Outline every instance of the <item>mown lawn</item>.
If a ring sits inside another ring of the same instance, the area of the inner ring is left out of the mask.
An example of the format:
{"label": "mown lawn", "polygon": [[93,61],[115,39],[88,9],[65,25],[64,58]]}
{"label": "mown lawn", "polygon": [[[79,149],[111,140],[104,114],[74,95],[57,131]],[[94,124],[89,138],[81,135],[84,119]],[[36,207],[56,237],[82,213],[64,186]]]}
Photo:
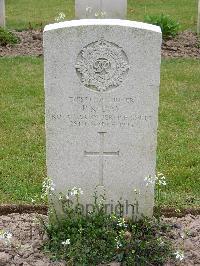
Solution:
{"label": "mown lawn", "polygon": [[[31,202],[31,198],[40,197],[42,180],[46,176],[45,159],[44,112],[43,71],[43,58],[20,57],[16,58],[0,58],[0,71],[1,97],[2,101],[1,108],[1,130],[0,134],[1,142],[1,154],[0,203],[8,203]],[[200,78],[199,74],[200,68],[200,62],[197,60],[163,60],[162,65],[161,80],[158,151],[157,162],[158,170],[164,173],[167,177],[168,185],[162,201],[165,206],[173,206],[177,207],[196,206],[200,204],[200,157],[199,153],[200,149],[200,115],[199,111],[200,101],[200,89],[199,91]]]}
{"label": "mown lawn", "polygon": [[[14,0],[6,0],[6,19],[8,28],[17,29],[26,29],[30,27],[38,27],[43,26],[49,23],[53,23],[60,12],[64,12],[67,20],[74,19],[74,0],[22,0],[18,1]],[[188,29],[196,30],[197,12],[197,4],[198,0],[128,0],[128,11],[127,18],[133,20],[143,21],[146,14],[151,15],[158,15],[162,13],[167,14],[171,16],[176,20],[180,22],[181,26],[181,30]]]}

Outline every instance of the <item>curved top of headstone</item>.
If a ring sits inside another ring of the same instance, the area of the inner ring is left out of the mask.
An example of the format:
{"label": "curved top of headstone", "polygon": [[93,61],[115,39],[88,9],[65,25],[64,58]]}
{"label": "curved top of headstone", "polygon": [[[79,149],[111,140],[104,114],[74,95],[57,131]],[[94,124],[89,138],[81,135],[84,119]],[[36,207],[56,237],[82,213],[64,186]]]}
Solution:
{"label": "curved top of headstone", "polygon": [[135,28],[140,29],[161,33],[161,30],[159,26],[157,26],[150,24],[134,21],[127,20],[113,19],[82,19],[80,20],[76,20],[68,21],[57,23],[46,25],[44,29],[44,32],[54,30],[70,27],[85,26],[107,26],[105,25],[112,26],[116,26],[131,27]]}

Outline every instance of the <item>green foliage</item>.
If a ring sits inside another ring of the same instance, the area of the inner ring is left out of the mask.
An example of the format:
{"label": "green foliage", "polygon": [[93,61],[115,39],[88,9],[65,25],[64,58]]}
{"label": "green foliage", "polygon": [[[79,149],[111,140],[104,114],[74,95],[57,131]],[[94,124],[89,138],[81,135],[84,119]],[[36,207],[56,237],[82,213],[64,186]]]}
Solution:
{"label": "green foliage", "polygon": [[68,192],[66,196],[61,194],[58,200],[63,211],[63,215],[58,217],[56,212],[52,205],[50,208],[48,224],[43,223],[48,239],[45,246],[45,250],[52,255],[52,259],[61,259],[67,262],[67,265],[98,265],[101,263],[109,263],[113,261],[120,262],[124,265],[163,265],[168,259],[172,257],[172,249],[170,244],[164,235],[166,234],[168,229],[167,225],[162,223],[158,220],[145,218],[135,222],[130,219],[125,219],[120,215],[113,214],[111,215],[106,213],[104,201],[104,197],[97,198],[95,193],[93,207],[91,211],[85,213],[79,203],[79,199],[80,193],[70,193]]}
{"label": "green foliage", "polygon": [[146,15],[145,18],[145,22],[155,25],[159,26],[161,27],[162,35],[163,33],[163,38],[168,38],[175,37],[177,34],[180,27],[180,24],[176,21],[173,19],[168,15],[160,14],[162,15],[156,16],[152,16]]}
{"label": "green foliage", "polygon": [[1,27],[0,28],[0,45],[4,46],[8,44],[14,45],[15,44],[19,43],[19,38],[16,36],[11,32]]}

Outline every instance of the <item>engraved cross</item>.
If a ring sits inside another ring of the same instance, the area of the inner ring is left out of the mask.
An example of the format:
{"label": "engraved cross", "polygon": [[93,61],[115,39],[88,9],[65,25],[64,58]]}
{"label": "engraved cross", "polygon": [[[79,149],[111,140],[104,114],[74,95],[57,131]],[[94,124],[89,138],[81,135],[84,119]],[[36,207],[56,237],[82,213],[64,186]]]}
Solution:
{"label": "engraved cross", "polygon": [[98,133],[100,136],[100,150],[96,152],[92,152],[84,151],[84,155],[87,156],[99,156],[99,186],[103,186],[104,174],[104,157],[109,156],[119,156],[119,151],[113,152],[104,151],[104,140],[105,134],[108,132],[98,132]]}

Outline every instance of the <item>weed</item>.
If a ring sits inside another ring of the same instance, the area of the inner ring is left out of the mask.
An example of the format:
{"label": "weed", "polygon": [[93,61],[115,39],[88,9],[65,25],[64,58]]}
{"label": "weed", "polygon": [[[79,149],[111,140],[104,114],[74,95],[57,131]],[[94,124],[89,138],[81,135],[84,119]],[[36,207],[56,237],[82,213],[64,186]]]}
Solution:
{"label": "weed", "polygon": [[0,28],[0,45],[5,46],[8,44],[13,45],[19,43],[19,38],[13,33],[1,27]]}
{"label": "weed", "polygon": [[160,14],[162,15],[156,16],[150,16],[146,15],[145,18],[145,22],[155,25],[160,26],[163,36],[164,39],[169,39],[167,38],[175,37],[178,33],[179,28],[180,30],[180,24],[176,21],[173,19],[168,15]]}

